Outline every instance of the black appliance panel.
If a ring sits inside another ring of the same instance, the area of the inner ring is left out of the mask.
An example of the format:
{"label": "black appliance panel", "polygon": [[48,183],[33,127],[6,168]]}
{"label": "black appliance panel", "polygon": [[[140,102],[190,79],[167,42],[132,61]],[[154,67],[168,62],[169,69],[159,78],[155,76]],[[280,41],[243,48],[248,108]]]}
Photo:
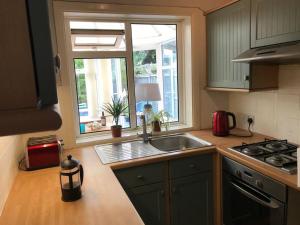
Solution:
{"label": "black appliance panel", "polygon": [[286,187],[285,185],[258,172],[247,167],[234,161],[224,157],[223,160],[222,164],[223,170],[232,175],[238,178],[244,182],[249,184],[262,191],[268,193],[277,199],[281,201],[285,202],[287,198]]}
{"label": "black appliance panel", "polygon": [[[278,182],[271,179],[227,158],[223,158],[223,225],[286,225],[286,187]],[[257,187],[257,178],[259,178],[263,188],[259,189]],[[272,193],[265,191],[270,189]]]}

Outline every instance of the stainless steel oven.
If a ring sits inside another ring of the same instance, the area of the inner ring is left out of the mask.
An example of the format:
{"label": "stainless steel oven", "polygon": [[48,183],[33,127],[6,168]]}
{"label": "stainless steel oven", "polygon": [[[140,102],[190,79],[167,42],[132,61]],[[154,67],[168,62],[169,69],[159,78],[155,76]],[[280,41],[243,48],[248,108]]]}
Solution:
{"label": "stainless steel oven", "polygon": [[270,178],[232,160],[227,158],[223,158],[223,225],[286,225],[286,200],[287,190],[286,186]]}

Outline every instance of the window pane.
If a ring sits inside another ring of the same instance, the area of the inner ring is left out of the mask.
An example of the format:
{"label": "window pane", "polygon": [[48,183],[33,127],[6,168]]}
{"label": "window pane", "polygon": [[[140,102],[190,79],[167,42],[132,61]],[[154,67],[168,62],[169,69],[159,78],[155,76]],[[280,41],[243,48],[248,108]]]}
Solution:
{"label": "window pane", "polygon": [[106,22],[91,22],[75,21],[71,21],[70,24],[71,33],[72,49],[74,51],[126,51],[125,36],[125,27],[124,23]]}
{"label": "window pane", "polygon": [[116,38],[114,37],[76,37],[75,40],[75,45],[114,45],[116,41]]}
{"label": "window pane", "polygon": [[110,22],[98,22],[80,21],[70,21],[70,28],[73,29],[91,29],[108,30],[124,30],[125,28],[125,27],[124,23]]}
{"label": "window pane", "polygon": [[[105,111],[106,121],[106,126],[101,126],[101,115],[103,111],[103,104],[112,102],[112,98],[114,99],[123,98],[128,106],[126,63],[125,58],[111,58],[107,59],[74,59],[74,64],[76,72],[76,84],[78,104],[80,134],[110,130],[110,126],[115,124],[111,115],[108,115]],[[119,119],[119,123],[124,128],[130,128],[129,108],[121,116]]]}
{"label": "window pane", "polygon": [[[176,37],[177,29],[176,25],[162,25],[140,24],[132,24],[132,34],[133,52],[134,70],[136,93],[136,108],[137,114],[141,114],[144,110],[144,104],[151,103],[153,112],[157,112],[163,110],[170,114],[170,122],[179,121],[178,103],[177,62],[177,54]],[[150,88],[148,93],[146,84],[157,84],[158,88]],[[160,98],[156,98],[153,95],[153,90],[160,93]]]}

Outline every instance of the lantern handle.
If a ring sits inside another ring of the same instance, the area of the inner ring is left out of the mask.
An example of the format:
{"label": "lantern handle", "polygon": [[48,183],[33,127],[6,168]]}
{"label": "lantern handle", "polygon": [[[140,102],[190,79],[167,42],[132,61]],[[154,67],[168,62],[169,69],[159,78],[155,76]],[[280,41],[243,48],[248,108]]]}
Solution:
{"label": "lantern handle", "polygon": [[84,173],[82,165],[80,165],[80,175],[81,185],[82,185],[84,177]]}

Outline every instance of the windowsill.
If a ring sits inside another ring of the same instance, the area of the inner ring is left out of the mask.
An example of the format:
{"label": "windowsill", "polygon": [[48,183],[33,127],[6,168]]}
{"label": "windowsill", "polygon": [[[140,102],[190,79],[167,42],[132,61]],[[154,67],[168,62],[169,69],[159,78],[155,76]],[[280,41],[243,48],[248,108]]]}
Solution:
{"label": "windowsill", "polygon": [[[122,130],[122,137],[117,138],[113,138],[111,134],[111,132],[105,132],[93,135],[82,137],[78,137],[76,140],[76,145],[79,146],[84,146],[101,144],[112,143],[127,141],[134,140],[138,138],[137,132],[139,134],[141,133],[141,129],[138,130]],[[185,124],[175,124],[170,126],[168,131],[164,131],[157,133],[153,134],[156,135],[163,135],[175,133],[185,132],[193,130],[193,128],[192,127]],[[150,132],[150,130],[147,131]]]}

